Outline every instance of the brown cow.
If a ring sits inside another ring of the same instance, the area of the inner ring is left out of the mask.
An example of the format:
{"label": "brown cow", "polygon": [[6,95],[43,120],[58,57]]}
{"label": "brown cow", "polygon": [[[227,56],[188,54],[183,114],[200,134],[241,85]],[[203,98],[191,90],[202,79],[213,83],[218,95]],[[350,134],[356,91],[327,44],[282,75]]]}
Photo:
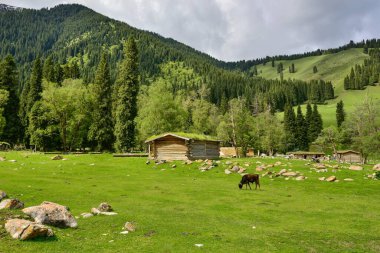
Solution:
{"label": "brown cow", "polygon": [[247,185],[249,186],[252,191],[252,189],[250,185],[250,183],[255,183],[255,188],[256,190],[258,185],[260,189],[259,176],[258,174],[247,174],[242,177],[241,181],[238,186],[241,190],[244,184],[245,184],[247,190]]}

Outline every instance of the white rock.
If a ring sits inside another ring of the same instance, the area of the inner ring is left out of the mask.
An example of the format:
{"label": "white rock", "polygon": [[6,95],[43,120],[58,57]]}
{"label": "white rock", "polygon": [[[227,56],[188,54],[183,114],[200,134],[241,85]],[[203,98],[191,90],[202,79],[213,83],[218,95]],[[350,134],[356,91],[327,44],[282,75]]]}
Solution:
{"label": "white rock", "polygon": [[205,245],[201,244],[195,244],[196,247],[203,247]]}
{"label": "white rock", "polygon": [[129,233],[129,231],[123,231],[121,232],[120,233],[120,234],[124,234],[124,235]]}

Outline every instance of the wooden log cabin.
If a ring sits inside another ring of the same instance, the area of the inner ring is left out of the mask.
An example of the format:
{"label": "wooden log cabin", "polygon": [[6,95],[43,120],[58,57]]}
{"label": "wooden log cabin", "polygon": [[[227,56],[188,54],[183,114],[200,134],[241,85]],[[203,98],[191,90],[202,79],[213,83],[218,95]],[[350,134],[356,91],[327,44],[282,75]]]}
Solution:
{"label": "wooden log cabin", "polygon": [[344,150],[340,151],[337,151],[337,158],[339,162],[356,163],[361,163],[362,161],[362,157],[360,153],[360,152],[355,151],[351,150]]}
{"label": "wooden log cabin", "polygon": [[157,136],[153,136],[144,142],[148,145],[148,153],[150,159],[163,160],[186,160],[209,159],[219,159],[220,141],[215,138],[210,136],[194,134],[184,133],[167,133]]}
{"label": "wooden log cabin", "polygon": [[322,158],[326,155],[325,154],[324,152],[320,152],[304,151],[299,151],[295,152],[289,152],[286,154],[294,156],[294,158],[299,159],[307,159],[318,158]]}

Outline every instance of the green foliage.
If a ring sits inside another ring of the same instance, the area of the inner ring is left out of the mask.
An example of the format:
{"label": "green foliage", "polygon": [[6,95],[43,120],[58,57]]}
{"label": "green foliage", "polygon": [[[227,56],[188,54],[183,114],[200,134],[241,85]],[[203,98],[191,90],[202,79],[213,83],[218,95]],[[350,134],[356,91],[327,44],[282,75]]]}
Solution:
{"label": "green foliage", "polygon": [[67,79],[62,84],[62,86],[52,83],[46,84],[42,96],[42,102],[46,109],[49,119],[53,122],[58,122],[57,127],[58,127],[62,145],[64,151],[83,147],[87,140],[87,134],[91,118],[89,110],[91,104],[93,104],[89,90],[80,79],[75,80]]}
{"label": "green foliage", "polygon": [[326,128],[324,128],[321,133],[315,141],[314,143],[319,146],[324,150],[328,149],[332,149],[333,153],[336,155],[337,150],[337,146],[340,144],[341,138],[340,134],[336,128],[332,126]]}
{"label": "green foliage", "polygon": [[380,51],[377,47],[376,49],[371,49],[369,53],[370,59],[365,59],[363,65],[356,64],[351,70],[350,74],[345,77],[344,82],[344,89],[347,90],[351,89],[352,90],[360,90],[364,88],[369,85],[375,85],[379,82],[380,78]]}
{"label": "green foliage", "polygon": [[115,127],[114,133],[116,140],[114,146],[117,151],[122,152],[131,150],[135,144],[135,124],[134,120],[137,115],[137,97],[139,89],[139,85],[138,78],[139,74],[138,69],[138,53],[135,41],[131,36],[125,45],[124,52],[124,59],[121,63],[119,68],[118,77],[115,83],[115,105],[114,103]]}
{"label": "green foliage", "polygon": [[295,136],[297,125],[296,121],[296,117],[292,106],[288,103],[285,107],[284,116],[284,123],[285,143],[285,148],[288,152],[288,150],[292,150],[294,149],[296,145],[296,141]]}
{"label": "green foliage", "polygon": [[186,116],[186,112],[181,103],[170,91],[170,85],[162,79],[158,79],[149,87],[144,87],[141,91],[139,97],[139,113],[136,119],[138,131],[140,137],[140,141],[145,141],[149,136],[161,134],[167,132],[174,132],[183,131],[185,128]]}
{"label": "green foliage", "polygon": [[[233,146],[237,152],[239,146],[242,148],[242,155],[244,156],[249,146],[252,141],[252,134],[250,129],[252,129],[254,120],[246,105],[246,100],[242,99],[231,99],[229,103],[228,111],[223,116],[217,129],[218,137],[226,143]],[[240,156],[240,154],[236,153]]]}
{"label": "green foliage", "polygon": [[354,113],[350,114],[348,120],[344,122],[344,128],[348,129],[349,133],[351,133],[351,137],[353,141],[353,146],[356,150],[360,151],[364,159],[365,163],[370,155],[377,154],[380,152],[380,128],[379,105],[374,102],[370,97],[366,97],[362,103],[356,107]]}
{"label": "green foliage", "polygon": [[321,132],[323,128],[323,123],[322,118],[318,111],[318,108],[316,104],[314,104],[313,109],[312,115],[311,117],[311,121],[309,122],[308,135],[309,142],[311,142],[315,141]]}
{"label": "green foliage", "polygon": [[34,62],[32,71],[29,82],[29,91],[27,96],[26,109],[27,112],[30,112],[32,107],[33,107],[34,103],[41,99],[42,87],[42,67],[40,58],[37,58]]}
{"label": "green foliage", "polygon": [[336,110],[336,120],[338,128],[340,128],[345,119],[345,114],[343,101],[341,100],[337,103]]}
{"label": "green foliage", "polygon": [[308,150],[309,146],[308,133],[308,129],[307,127],[308,125],[305,121],[305,119],[302,113],[301,107],[299,105],[297,109],[296,122],[296,129],[295,133],[296,145],[300,150]]}
{"label": "green foliage", "polygon": [[107,54],[103,52],[102,58],[99,64],[96,75],[94,85],[91,86],[94,99],[94,103],[92,109],[92,122],[89,130],[88,137],[90,141],[95,141],[97,145],[97,150],[110,150],[112,149],[114,137],[113,136],[113,123],[112,112],[111,83],[108,63],[107,58]]}
{"label": "green foliage", "polygon": [[19,108],[18,87],[18,79],[17,68],[14,59],[10,54],[0,63],[0,89],[3,89],[7,91],[9,95],[8,98],[8,102],[2,106],[3,114],[5,122],[4,130],[0,138],[1,140],[6,141],[12,144],[18,143],[21,139],[23,133],[23,129],[21,125],[20,119],[18,115]]}

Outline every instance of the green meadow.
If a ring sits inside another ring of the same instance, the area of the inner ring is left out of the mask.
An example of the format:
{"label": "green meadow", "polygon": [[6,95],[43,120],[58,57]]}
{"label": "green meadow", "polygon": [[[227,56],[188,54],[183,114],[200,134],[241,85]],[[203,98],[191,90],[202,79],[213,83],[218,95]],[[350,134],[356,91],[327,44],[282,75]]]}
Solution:
{"label": "green meadow", "polygon": [[[146,166],[146,158],[114,158],[111,154],[93,155],[65,155],[66,160],[52,161],[50,155],[14,152],[0,154],[18,162],[0,161],[0,189],[6,191],[9,196],[22,200],[26,206],[37,205],[46,200],[68,206],[75,217],[104,201],[110,203],[118,216],[96,216],[85,219],[78,218],[78,229],[62,229],[54,228],[55,238],[20,241],[12,239],[4,229],[4,219],[22,213],[18,211],[0,211],[0,252],[380,252],[380,222],[379,181],[367,179],[367,174],[372,174],[371,165],[366,165],[363,171],[350,171],[347,164],[341,165],[339,170],[334,172],[329,167],[328,172],[318,173],[310,168],[308,161],[264,158],[222,159],[217,167],[205,172],[198,170],[202,163],[198,162],[188,165],[177,162],[156,165],[152,163]],[[301,173],[308,178],[304,181],[286,180],[282,177],[261,177],[261,190],[239,190],[238,186],[241,176],[237,174],[225,175],[224,170],[230,166],[226,162],[238,163],[252,173],[259,164],[273,164],[279,160],[283,164],[270,169],[276,172],[284,168]],[[120,234],[126,221],[134,221],[137,225],[137,231],[125,235]],[[340,182],[330,182],[318,181],[318,177],[326,177],[335,175]],[[343,178],[353,178],[353,182],[345,182]],[[200,248],[194,244],[204,244]]]}
{"label": "green meadow", "polygon": [[[343,90],[343,83],[344,79],[350,72],[351,68],[356,64],[361,65],[368,56],[363,53],[363,49],[359,48],[346,50],[333,54],[327,54],[319,56],[314,56],[306,57],[296,60],[278,61],[274,62],[277,64],[281,62],[283,64],[284,68],[283,74],[285,79],[296,79],[305,80],[322,79],[333,83],[335,91],[336,99],[326,101],[326,104],[318,106],[319,112],[321,113],[325,128],[332,125],[336,126],[336,120],[335,116],[336,108],[336,103],[343,99],[344,104],[344,108],[348,116],[354,111],[356,105],[360,104],[367,95],[372,98],[378,103],[380,103],[380,86],[370,86],[363,90]],[[269,61],[265,66],[261,65],[256,65],[260,76],[270,79],[280,78],[277,72],[277,67],[272,67]],[[294,73],[289,73],[288,68],[293,63],[295,64],[296,72]],[[314,74],[313,71],[313,66],[317,66],[318,72]],[[303,112],[306,113],[306,105],[302,105]],[[283,118],[283,113],[279,113],[279,117]]]}

